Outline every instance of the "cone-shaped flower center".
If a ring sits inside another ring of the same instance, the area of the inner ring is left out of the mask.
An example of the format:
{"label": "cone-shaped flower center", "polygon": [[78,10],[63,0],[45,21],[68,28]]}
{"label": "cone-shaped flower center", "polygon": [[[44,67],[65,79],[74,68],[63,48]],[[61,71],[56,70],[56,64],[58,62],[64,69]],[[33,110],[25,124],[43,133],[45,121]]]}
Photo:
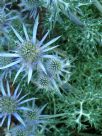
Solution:
{"label": "cone-shaped flower center", "polygon": [[31,42],[27,42],[23,45],[25,46],[22,46],[19,50],[19,52],[21,56],[26,62],[31,62],[29,63],[36,62],[39,56],[39,49],[34,46]]}
{"label": "cone-shaped flower center", "polygon": [[43,88],[44,88],[48,87],[49,83],[49,81],[47,77],[45,76],[43,76],[39,78],[39,82],[38,82],[40,87]]}
{"label": "cone-shaped flower center", "polygon": [[51,60],[49,64],[49,68],[51,71],[52,72],[56,74],[57,73],[61,70],[61,62],[58,60]]}
{"label": "cone-shaped flower center", "polygon": [[5,113],[11,114],[15,112],[16,110],[17,104],[15,100],[11,97],[5,96],[4,96],[0,98],[0,112]]}
{"label": "cone-shaped flower center", "polygon": [[32,120],[36,120],[38,118],[37,115],[36,111],[34,110],[32,111],[27,111],[25,114],[25,115],[27,119],[27,120],[31,121]]}

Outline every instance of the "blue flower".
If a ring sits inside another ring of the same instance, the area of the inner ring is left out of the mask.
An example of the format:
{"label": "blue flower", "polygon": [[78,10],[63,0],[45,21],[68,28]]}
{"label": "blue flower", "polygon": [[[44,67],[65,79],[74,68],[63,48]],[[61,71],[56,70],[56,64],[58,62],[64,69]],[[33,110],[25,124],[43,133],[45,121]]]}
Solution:
{"label": "blue flower", "polygon": [[36,84],[38,88],[39,89],[43,89],[47,91],[53,91],[57,93],[57,94],[61,94],[60,91],[61,86],[69,81],[70,75],[71,75],[70,68],[71,68],[70,61],[67,59],[63,59],[59,57],[58,56],[57,54],[55,59],[53,59],[47,60],[44,65],[45,65],[45,66],[47,73],[46,75],[40,68],[39,72],[38,70],[36,76],[34,75],[32,79],[32,83]]}
{"label": "blue flower", "polygon": [[32,111],[28,111],[24,112],[24,117],[26,124],[25,128],[23,125],[14,126],[16,127],[12,128],[11,127],[10,134],[11,132],[11,136],[36,136],[34,135],[38,134],[38,130],[41,130],[43,127],[43,131],[44,131],[44,127],[46,126],[42,125],[48,121],[45,121],[46,116],[47,118],[50,117],[46,115],[42,115],[42,111],[43,111],[46,105],[45,105],[40,108],[39,108],[36,106],[34,101],[32,101],[32,105],[30,105],[28,104],[29,109],[32,109]]}
{"label": "blue flower", "polygon": [[46,67],[48,68],[46,68],[50,75],[51,76],[59,82],[60,82],[61,84],[63,77],[66,82],[66,76],[68,80],[70,76],[70,71],[69,71],[71,66],[70,63],[71,62],[67,59],[63,59],[59,57],[56,57],[56,59],[50,59],[50,60],[46,62]]}
{"label": "blue flower", "polygon": [[47,91],[52,91],[53,90],[60,94],[59,86],[58,85],[55,79],[51,76],[47,74],[47,75],[42,71],[37,74],[36,78],[34,77],[32,78],[32,82],[37,85],[38,89],[43,89]]}
{"label": "blue flower", "polygon": [[2,126],[6,118],[8,118],[7,124],[8,130],[9,128],[11,123],[11,119],[12,115],[21,123],[25,126],[25,124],[23,120],[20,116],[19,113],[20,115],[19,111],[28,111],[32,110],[24,106],[22,106],[22,105],[34,99],[34,98],[25,99],[28,94],[24,95],[25,96],[20,97],[22,91],[19,91],[19,84],[17,87],[14,92],[14,94],[11,94],[10,87],[8,82],[7,80],[6,88],[5,90],[2,81],[1,84],[1,90],[2,96],[0,96],[0,117],[1,121],[0,126]]}
{"label": "blue flower", "polygon": [[9,57],[14,58],[14,62],[11,63],[2,67],[0,67],[0,69],[4,69],[15,65],[20,64],[21,66],[19,70],[18,70],[14,80],[15,81],[18,76],[22,71],[26,71],[26,72],[28,76],[28,83],[29,83],[32,77],[33,70],[38,67],[40,67],[44,73],[48,74],[47,73],[46,70],[43,64],[43,61],[47,59],[55,59],[56,57],[55,55],[51,55],[51,52],[49,55],[49,51],[53,50],[54,49],[60,45],[57,45],[52,47],[48,47],[60,38],[60,36],[55,38],[48,42],[49,43],[44,44],[44,42],[46,38],[49,33],[48,31],[44,36],[41,41],[38,41],[36,37],[37,33],[38,23],[38,16],[35,21],[35,22],[33,30],[33,37],[30,41],[30,39],[28,35],[25,25],[23,25],[23,30],[26,38],[25,41],[13,27],[12,28],[15,34],[19,40],[19,48],[16,50],[12,52],[14,53],[0,53],[0,57]]}
{"label": "blue flower", "polygon": [[46,107],[46,103],[45,105],[41,107],[37,107],[37,104],[36,106],[35,101],[32,101],[32,105],[29,105],[29,102],[28,105],[29,109],[33,109],[30,111],[25,111],[24,114],[25,121],[29,123],[29,124],[33,124],[31,123],[36,124],[37,124],[45,122],[44,118],[49,116],[47,115],[42,115],[42,113],[45,107]]}

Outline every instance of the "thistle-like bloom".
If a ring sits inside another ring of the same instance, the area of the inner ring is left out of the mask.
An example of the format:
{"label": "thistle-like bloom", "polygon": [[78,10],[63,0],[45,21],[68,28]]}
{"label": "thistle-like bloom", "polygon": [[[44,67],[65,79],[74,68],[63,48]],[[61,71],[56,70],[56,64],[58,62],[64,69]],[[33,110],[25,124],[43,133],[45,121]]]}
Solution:
{"label": "thistle-like bloom", "polygon": [[42,126],[41,124],[45,122],[46,121],[42,118],[46,117],[46,115],[41,115],[41,114],[44,109],[46,105],[42,106],[44,107],[39,108],[36,106],[34,101],[33,101],[31,106],[29,105],[28,104],[29,109],[32,109],[32,111],[28,111],[24,112],[24,117],[26,124],[25,128],[23,125],[21,125],[17,126],[10,130],[11,136],[35,136],[38,130],[39,130],[38,127],[40,123],[40,126]]}
{"label": "thistle-like bloom", "polygon": [[58,82],[55,78],[52,78],[54,77],[48,74],[47,75],[43,72],[41,72],[43,71],[39,72],[36,78],[34,76],[32,79],[32,83],[36,84],[38,88],[39,89],[43,89],[47,91],[54,91],[58,94],[61,95],[59,87],[60,86]]}
{"label": "thistle-like bloom", "polygon": [[49,62],[48,60],[46,65],[47,69],[47,70],[49,73],[53,78],[57,78],[60,83],[62,82],[62,78],[64,78],[65,80],[66,76],[64,75],[67,75],[67,77],[70,77],[70,72],[69,71],[71,66],[70,65],[70,61],[69,60],[65,60],[55,57],[58,59],[50,59]]}
{"label": "thistle-like bloom", "polygon": [[9,84],[7,81],[6,87],[8,88],[4,89],[3,83],[1,81],[1,90],[2,96],[0,96],[0,117],[1,121],[0,126],[2,126],[4,122],[6,119],[6,118],[8,119],[7,124],[8,129],[9,129],[11,122],[11,117],[14,116],[19,122],[25,126],[25,124],[22,118],[20,117],[19,112],[20,111],[27,111],[30,110],[28,111],[32,110],[22,105],[32,100],[34,100],[34,98],[25,99],[25,98],[27,95],[27,94],[21,97],[20,96],[22,91],[19,91],[19,86],[17,86],[17,88],[15,90],[13,96],[11,93]]}
{"label": "thistle-like bloom", "polygon": [[48,74],[47,73],[46,70],[43,64],[44,60],[47,59],[56,58],[56,56],[49,54],[49,50],[50,51],[57,47],[59,45],[52,47],[48,47],[52,44],[60,38],[61,37],[57,37],[53,39],[47,43],[45,44],[43,43],[47,36],[49,32],[47,32],[44,36],[41,41],[38,41],[36,37],[37,33],[38,23],[38,16],[35,21],[33,32],[33,37],[31,41],[30,39],[27,32],[25,25],[23,25],[23,28],[26,39],[25,40],[23,39],[22,38],[16,30],[12,27],[13,30],[15,34],[19,40],[20,41],[19,44],[19,48],[15,51],[12,52],[14,53],[0,53],[0,57],[10,57],[14,58],[15,61],[3,67],[0,67],[0,69],[4,69],[8,67],[13,66],[17,64],[21,64],[21,66],[16,75],[14,80],[16,80],[16,79],[21,72],[25,70],[28,75],[28,83],[29,83],[32,77],[33,70],[37,68],[35,67],[40,67],[44,73]]}
{"label": "thistle-like bloom", "polygon": [[[30,123],[30,122],[34,124],[38,124],[46,121],[44,121],[44,117],[46,117],[46,115],[42,115],[42,112],[46,106],[47,105],[45,105],[40,108],[35,105],[35,101],[32,101],[32,105],[29,105],[29,102],[28,105],[29,109],[33,109],[30,111],[28,111],[24,112],[24,115],[25,121]],[[47,115],[47,117],[48,117],[48,116]]]}
{"label": "thistle-like bloom", "polygon": [[60,90],[59,88],[69,80],[70,76],[70,66],[71,68],[70,61],[68,60],[64,60],[56,55],[56,59],[51,59],[45,62],[45,66],[47,73],[46,75],[43,71],[38,72],[35,79],[35,77],[32,78],[32,82],[37,85],[38,89],[43,89],[49,91],[47,90],[55,91],[59,94],[60,94]]}

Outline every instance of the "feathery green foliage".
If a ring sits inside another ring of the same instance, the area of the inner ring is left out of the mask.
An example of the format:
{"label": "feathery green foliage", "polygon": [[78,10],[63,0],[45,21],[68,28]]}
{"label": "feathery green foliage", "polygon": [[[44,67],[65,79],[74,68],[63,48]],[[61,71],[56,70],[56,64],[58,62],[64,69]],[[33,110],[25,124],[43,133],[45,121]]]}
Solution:
{"label": "feathery green foliage", "polygon": [[[49,136],[92,136],[102,136],[102,1],[100,0],[11,0],[2,0],[0,3],[0,72],[0,84],[1,89],[0,98],[0,120],[2,128],[0,129],[0,136],[3,135],[1,131],[2,129],[6,136],[10,135],[11,136]],[[15,88],[19,83],[22,92],[18,100],[13,97],[16,92]],[[25,103],[22,108],[23,112],[18,112],[17,107],[21,107],[19,99]],[[37,98],[34,105],[29,101],[33,98]],[[32,111],[24,111],[28,108],[24,108],[27,101],[27,107]],[[29,93],[28,100],[25,96]],[[16,118],[12,117],[17,112]],[[25,127],[19,123],[25,123]],[[4,83],[4,87],[2,87],[2,82]],[[41,105],[45,105],[42,108]]]}

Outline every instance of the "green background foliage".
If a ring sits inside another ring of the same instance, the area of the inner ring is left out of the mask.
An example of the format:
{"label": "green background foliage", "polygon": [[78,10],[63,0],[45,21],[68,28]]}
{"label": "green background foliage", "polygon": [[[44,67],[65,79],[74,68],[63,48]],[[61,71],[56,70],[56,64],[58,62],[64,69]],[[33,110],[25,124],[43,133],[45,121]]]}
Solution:
{"label": "green background foliage", "polygon": [[[58,96],[53,92],[49,91],[37,90],[35,85],[31,83],[28,85],[25,80],[21,80],[22,76],[18,78],[15,84],[21,81],[21,87],[25,92],[29,91],[31,96],[38,98],[35,103],[39,106],[47,103],[47,105],[43,113],[43,114],[47,114],[53,116],[53,118],[47,120],[49,120],[44,133],[38,132],[37,136],[96,136],[102,136],[102,46],[102,6],[98,7],[95,0],[91,1],[92,0],[72,0],[74,1],[69,0],[64,2],[68,3],[72,13],[85,25],[81,26],[77,23],[76,17],[71,19],[66,15],[66,11],[62,12],[58,12],[58,8],[56,6],[57,16],[55,20],[48,21],[51,19],[51,15],[55,13],[55,11],[50,10],[42,4],[38,7],[39,13],[39,17],[40,19],[38,32],[37,36],[40,40],[42,36],[49,29],[51,30],[50,35],[47,39],[47,41],[52,38],[61,35],[61,37],[58,43],[60,45],[58,49],[54,50],[60,55],[70,59],[71,65],[70,72],[71,70],[71,76],[69,82],[63,85],[61,89],[62,96]],[[11,2],[9,10],[15,9],[21,18],[12,22],[13,26],[18,30],[23,37],[22,24],[23,21],[28,26],[28,32],[32,37],[32,27],[34,22],[34,18],[24,17],[30,11],[21,12],[23,8],[19,6],[20,1],[16,2]],[[10,28],[9,30],[9,39],[6,45],[6,50],[12,49],[16,47],[16,43],[13,42],[16,38]],[[2,52],[4,46],[1,44],[0,49]],[[14,77],[15,73],[12,74],[11,83]],[[100,4],[102,4],[101,0],[99,0]]]}

